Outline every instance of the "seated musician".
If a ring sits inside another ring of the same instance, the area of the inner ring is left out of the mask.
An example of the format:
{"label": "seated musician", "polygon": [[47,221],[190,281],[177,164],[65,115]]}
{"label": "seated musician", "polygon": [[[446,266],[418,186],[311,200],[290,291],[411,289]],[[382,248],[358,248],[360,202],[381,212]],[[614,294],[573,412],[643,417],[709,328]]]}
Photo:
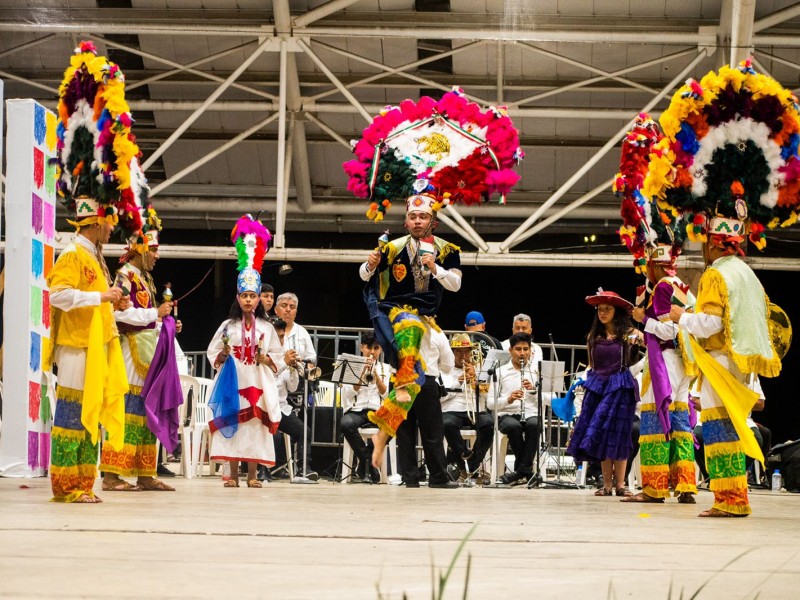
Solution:
{"label": "seated musician", "polygon": [[[478,384],[476,378],[480,360],[480,346],[470,341],[468,334],[454,334],[450,343],[454,354],[455,368],[448,373],[441,373],[443,383],[448,394],[441,398],[444,434],[448,447],[448,463],[455,466],[451,471],[451,477],[455,476],[462,484],[469,478],[480,483],[485,483],[485,475],[480,468],[486,454],[491,445],[493,433],[493,417],[485,411],[480,410],[480,387],[489,387]],[[461,434],[462,429],[475,429],[477,435],[473,447],[469,449]]]}
{"label": "seated musician", "polygon": [[498,427],[500,432],[506,434],[510,445],[515,456],[514,471],[503,475],[500,479],[502,483],[510,485],[524,482],[533,476],[533,459],[536,448],[540,426],[536,393],[536,383],[538,379],[538,365],[531,362],[531,339],[527,334],[519,333],[509,337],[511,360],[498,370],[498,379],[497,408],[495,404],[494,382],[491,384],[487,399],[487,409],[498,411]]}
{"label": "seated musician", "polygon": [[392,370],[390,366],[380,361],[382,351],[373,330],[361,333],[360,348],[361,355],[368,358],[368,364],[359,375],[364,384],[343,385],[341,389],[341,403],[344,413],[340,422],[341,432],[353,450],[354,460],[358,462],[351,471],[351,480],[375,483],[380,482],[380,471],[371,464],[373,447],[371,438],[366,444],[359,433],[360,428],[366,426],[372,427],[367,415],[369,411],[377,411],[389,390],[389,383]]}

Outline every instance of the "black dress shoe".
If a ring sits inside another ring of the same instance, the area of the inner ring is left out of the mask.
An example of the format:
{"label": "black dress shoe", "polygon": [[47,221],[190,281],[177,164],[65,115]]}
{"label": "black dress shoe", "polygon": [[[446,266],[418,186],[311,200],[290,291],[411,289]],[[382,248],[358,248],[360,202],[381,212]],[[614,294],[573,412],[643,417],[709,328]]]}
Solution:
{"label": "black dress shoe", "polygon": [[500,483],[507,485],[511,485],[517,482],[525,477],[524,473],[519,473],[515,471],[507,473],[500,477]]}
{"label": "black dress shoe", "polygon": [[158,464],[157,469],[157,475],[161,477],[175,477],[175,473],[172,472],[169,468],[162,464]]}
{"label": "black dress shoe", "polygon": [[428,485],[429,488],[444,489],[455,489],[459,488],[458,483],[451,481],[445,481],[443,482],[430,482]]}
{"label": "black dress shoe", "polygon": [[404,482],[405,487],[410,488],[419,488],[420,486],[419,482],[415,481],[410,481],[412,482]]}

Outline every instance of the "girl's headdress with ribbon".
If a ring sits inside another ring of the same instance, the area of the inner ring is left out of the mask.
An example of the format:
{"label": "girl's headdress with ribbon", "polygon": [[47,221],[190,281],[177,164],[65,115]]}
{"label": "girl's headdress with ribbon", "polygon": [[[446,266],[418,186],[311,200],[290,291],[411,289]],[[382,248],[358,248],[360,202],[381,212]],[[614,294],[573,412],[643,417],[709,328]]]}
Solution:
{"label": "girl's headdress with ribbon", "polygon": [[711,71],[698,82],[691,79],[675,93],[668,108],[659,119],[665,137],[654,147],[643,189],[644,196],[656,199],[661,208],[686,217],[688,239],[725,245],[740,252],[737,244],[747,236],[759,250],[766,246],[765,232],[766,228],[787,227],[795,222],[800,201],[800,158],[797,153],[800,140],[800,113],[795,96],[772,78],[754,71],[749,60],[744,60],[735,68],[724,66],[717,72]]}
{"label": "girl's headdress with ribbon", "polygon": [[685,229],[670,210],[661,209],[657,202],[641,193],[647,172],[651,154],[662,152],[657,147],[664,136],[659,127],[647,113],[640,113],[635,120],[633,129],[623,138],[619,172],[614,179],[613,190],[621,199],[621,214],[623,223],[618,232],[623,243],[634,257],[634,266],[637,272],[644,274],[648,262],[659,262],[672,271],[685,237]]}
{"label": "girl's headdress with ribbon", "polygon": [[426,212],[434,213],[449,203],[473,204],[488,201],[491,194],[500,194],[500,204],[520,177],[512,168],[525,156],[519,145],[518,133],[503,107],[492,107],[484,111],[475,103],[468,100],[458,87],[438,100],[423,96],[419,101],[405,100],[398,106],[387,106],[364,131],[361,138],[352,142],[356,159],[344,163],[343,167],[349,178],[348,187],[357,197],[371,200],[366,216],[378,223],[395,201],[407,202],[407,210],[419,210],[411,206],[426,206]]}
{"label": "girl's headdress with ribbon", "polygon": [[253,292],[258,295],[261,290],[261,269],[272,236],[266,227],[258,220],[253,218],[250,214],[246,214],[238,220],[231,233],[231,240],[236,247],[238,264],[237,269],[239,273],[237,280],[237,295],[246,292]]}
{"label": "girl's headdress with ribbon", "polygon": [[118,66],[101,56],[97,56],[95,46],[90,42],[81,42],[70,62],[60,87],[58,108],[59,122],[57,127],[58,193],[69,213],[75,216],[75,221],[68,221],[77,227],[88,225],[104,220],[114,226],[119,222],[129,233],[137,231],[141,226],[132,183],[141,173],[137,160],[140,153],[131,130],[133,121],[124,93],[125,78]]}

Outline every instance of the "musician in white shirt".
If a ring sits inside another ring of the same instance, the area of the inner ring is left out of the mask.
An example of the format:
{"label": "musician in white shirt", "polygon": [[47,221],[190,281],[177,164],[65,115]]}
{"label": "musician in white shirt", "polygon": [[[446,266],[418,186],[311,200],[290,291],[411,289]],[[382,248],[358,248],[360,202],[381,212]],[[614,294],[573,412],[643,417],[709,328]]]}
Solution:
{"label": "musician in white shirt", "polygon": [[307,330],[302,326],[295,322],[299,303],[297,296],[292,293],[284,293],[277,297],[275,304],[275,313],[279,317],[286,323],[286,329],[284,337],[284,350],[292,349],[296,351],[299,359],[308,364],[316,364],[317,360],[317,354],[310,336]]}
{"label": "musician in white shirt", "polygon": [[[498,411],[498,427],[500,432],[506,434],[515,456],[514,471],[501,476],[501,482],[507,484],[522,483],[533,476],[533,457],[538,443],[540,424],[536,391],[539,364],[531,363],[531,338],[525,333],[516,333],[509,338],[511,361],[498,370],[498,383],[491,382],[487,401],[487,409]],[[497,406],[495,406],[495,385],[499,386],[497,397]]]}
{"label": "musician in white shirt", "polygon": [[[359,479],[367,482],[378,483],[380,479],[380,471],[371,465],[372,441],[365,443],[359,432],[360,427],[371,424],[367,416],[369,411],[378,410],[383,399],[388,393],[391,371],[391,366],[380,362],[381,348],[376,339],[374,331],[362,332],[360,347],[361,355],[368,358],[368,363],[358,377],[366,384],[343,385],[341,389],[341,403],[344,413],[340,421],[341,432],[353,450],[353,455],[358,461],[358,467],[351,470],[351,475],[356,474]],[[369,476],[366,475],[369,467]]]}
{"label": "musician in white shirt", "polygon": [[[531,349],[532,361],[534,365],[538,365],[543,359],[543,352],[540,346],[533,342],[532,320],[530,316],[521,312],[514,317],[512,325],[512,335],[518,333],[523,333],[529,335],[531,340]],[[501,342],[501,349],[509,352],[509,338]]]}
{"label": "musician in white shirt", "polygon": [[[453,370],[441,375],[447,394],[441,399],[444,433],[449,448],[448,460],[451,465],[456,464],[459,479],[468,477],[477,478],[479,474],[479,468],[491,444],[493,433],[493,417],[485,411],[480,410],[480,389],[484,384],[477,384],[476,377],[480,355],[474,356],[482,350],[478,344],[471,341],[468,334],[453,334],[450,344],[454,354],[455,366]],[[462,436],[462,428],[475,429],[476,439],[472,448],[468,448]],[[468,470],[463,474],[465,461]]]}

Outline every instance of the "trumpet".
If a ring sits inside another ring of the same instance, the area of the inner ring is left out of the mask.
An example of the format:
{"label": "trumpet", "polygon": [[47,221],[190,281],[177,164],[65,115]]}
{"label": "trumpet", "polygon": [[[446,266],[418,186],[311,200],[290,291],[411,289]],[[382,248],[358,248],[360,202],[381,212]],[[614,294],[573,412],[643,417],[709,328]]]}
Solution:
{"label": "trumpet", "polygon": [[374,361],[370,358],[368,358],[363,369],[361,379],[368,385],[373,384],[375,377],[373,372],[374,366]]}
{"label": "trumpet", "polygon": [[298,376],[310,382],[318,380],[321,376],[322,372],[320,367],[313,365],[309,365],[297,359],[294,364],[288,367],[298,374]]}

